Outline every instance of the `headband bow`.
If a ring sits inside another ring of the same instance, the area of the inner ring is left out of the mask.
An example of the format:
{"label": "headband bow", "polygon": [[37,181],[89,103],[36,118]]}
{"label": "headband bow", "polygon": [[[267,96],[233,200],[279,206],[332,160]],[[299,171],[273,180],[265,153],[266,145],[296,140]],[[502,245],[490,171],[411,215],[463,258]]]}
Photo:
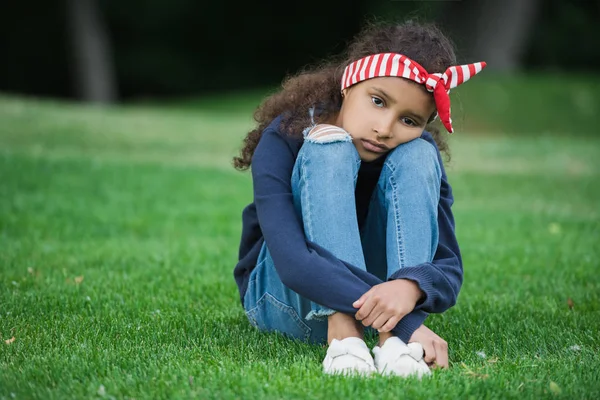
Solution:
{"label": "headband bow", "polygon": [[429,74],[420,64],[401,54],[395,53],[381,53],[368,56],[351,63],[345,68],[341,84],[341,90],[364,80],[379,77],[393,76],[410,79],[420,84],[424,84],[427,90],[433,94],[438,114],[441,121],[449,133],[453,133],[452,122],[450,115],[450,104],[449,91],[468,80],[485,68],[486,62],[479,62],[471,64],[450,67],[443,73],[437,73]]}

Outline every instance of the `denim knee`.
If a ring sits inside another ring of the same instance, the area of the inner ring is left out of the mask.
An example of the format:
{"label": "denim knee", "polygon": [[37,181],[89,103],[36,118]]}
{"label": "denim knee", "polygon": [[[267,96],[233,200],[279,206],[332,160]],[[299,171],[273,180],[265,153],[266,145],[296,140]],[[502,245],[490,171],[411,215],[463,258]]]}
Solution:
{"label": "denim knee", "polygon": [[298,156],[302,161],[302,166],[313,165],[317,167],[321,170],[337,171],[351,168],[356,174],[360,165],[360,157],[354,145],[350,136],[332,135],[328,135],[332,137],[325,136],[318,138],[314,138],[306,137]]}
{"label": "denim knee", "polygon": [[437,183],[441,178],[442,174],[439,157],[435,147],[432,144],[421,138],[417,138],[409,142],[401,144],[390,153],[387,158],[385,164],[393,173],[405,174],[409,174],[428,181],[431,180]]}

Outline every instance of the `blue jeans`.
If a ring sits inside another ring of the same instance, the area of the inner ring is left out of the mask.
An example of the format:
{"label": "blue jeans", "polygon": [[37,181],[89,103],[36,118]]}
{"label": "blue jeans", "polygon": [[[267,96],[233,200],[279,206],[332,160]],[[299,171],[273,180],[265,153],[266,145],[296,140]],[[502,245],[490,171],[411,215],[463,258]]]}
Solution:
{"label": "blue jeans", "polygon": [[[441,170],[435,148],[425,140],[418,138],[394,148],[388,155],[370,201],[367,217],[361,229],[358,225],[354,193],[361,161],[358,152],[348,137],[343,140],[320,142],[305,140],[296,160],[292,176],[292,190],[296,212],[301,216],[307,239],[323,247],[340,259],[369,272],[384,281],[400,268],[432,261],[438,244],[437,208],[440,194]],[[251,272],[247,291],[244,297],[244,308],[251,324],[263,331],[276,331],[293,338],[312,343],[326,343],[328,326],[327,317],[335,312],[295,293],[281,282],[265,242],[262,247],[255,269]]]}

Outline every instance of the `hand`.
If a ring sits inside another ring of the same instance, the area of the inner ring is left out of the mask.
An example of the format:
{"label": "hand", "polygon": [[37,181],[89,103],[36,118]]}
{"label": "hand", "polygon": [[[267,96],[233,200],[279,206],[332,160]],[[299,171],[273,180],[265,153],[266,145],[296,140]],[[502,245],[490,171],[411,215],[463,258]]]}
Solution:
{"label": "hand", "polygon": [[418,285],[413,281],[402,279],[397,279],[374,286],[353,303],[354,308],[359,308],[356,314],[355,318],[362,321],[363,326],[371,326],[381,332],[390,332],[402,318],[413,310],[417,302],[423,294]]}
{"label": "hand", "polygon": [[448,357],[448,343],[424,325],[421,325],[413,334],[408,342],[417,342],[421,344],[425,353],[424,360],[430,367],[434,368],[438,367],[445,368],[449,368]]}

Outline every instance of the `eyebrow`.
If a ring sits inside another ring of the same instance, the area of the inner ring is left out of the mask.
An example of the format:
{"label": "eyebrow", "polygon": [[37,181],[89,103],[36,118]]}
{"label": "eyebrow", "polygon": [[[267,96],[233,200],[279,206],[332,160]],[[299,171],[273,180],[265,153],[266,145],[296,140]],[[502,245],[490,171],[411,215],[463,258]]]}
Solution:
{"label": "eyebrow", "polygon": [[[383,97],[387,99],[390,103],[395,104],[398,102],[395,99],[382,89],[374,86],[370,88],[372,89],[372,90],[377,92]],[[416,120],[421,126],[427,120],[418,114],[408,110],[407,115]]]}

